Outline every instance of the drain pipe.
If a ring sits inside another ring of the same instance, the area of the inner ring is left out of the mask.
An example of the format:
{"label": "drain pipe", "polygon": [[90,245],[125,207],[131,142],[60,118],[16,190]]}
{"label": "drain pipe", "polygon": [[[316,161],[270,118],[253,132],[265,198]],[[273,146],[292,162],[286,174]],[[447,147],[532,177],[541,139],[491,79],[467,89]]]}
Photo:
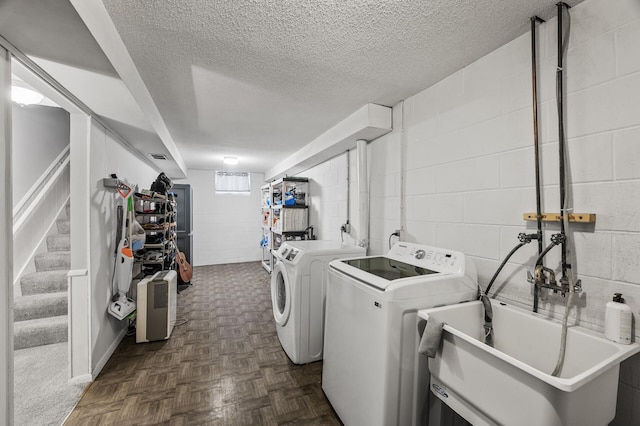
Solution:
{"label": "drain pipe", "polygon": [[359,214],[359,238],[358,245],[368,250],[369,244],[369,191],[368,184],[367,161],[367,140],[357,140],[356,145],[357,160],[358,190]]}
{"label": "drain pipe", "polygon": [[[531,29],[531,51],[532,73],[533,120],[534,140],[535,174],[536,200],[537,228],[536,236],[539,256],[543,251],[542,222],[541,195],[540,161],[539,138],[538,111],[537,76],[537,59],[536,34],[537,24],[545,21],[537,16],[530,17]],[[540,288],[536,282],[534,286],[533,312],[538,312],[539,296]],[[535,266],[544,266],[543,258],[539,258]]]}

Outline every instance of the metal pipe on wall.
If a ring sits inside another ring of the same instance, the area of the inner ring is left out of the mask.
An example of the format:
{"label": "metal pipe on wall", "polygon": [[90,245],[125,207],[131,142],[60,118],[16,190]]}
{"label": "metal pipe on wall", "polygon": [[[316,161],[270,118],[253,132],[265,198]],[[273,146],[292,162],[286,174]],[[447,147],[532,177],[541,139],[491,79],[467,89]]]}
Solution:
{"label": "metal pipe on wall", "polygon": [[[556,82],[556,91],[558,122],[559,152],[559,175],[560,197],[560,213],[564,219],[568,213],[565,205],[567,200],[566,194],[565,145],[564,112],[564,70],[565,38],[563,23],[563,18],[565,7],[570,7],[563,2],[557,3],[557,59]],[[561,246],[562,280],[567,281],[567,269],[572,268],[567,259],[567,242],[565,224],[568,221],[560,220],[560,233],[565,236],[564,240]]]}
{"label": "metal pipe on wall", "polygon": [[356,145],[357,160],[356,167],[357,165],[358,187],[359,219],[359,234],[358,245],[368,250],[369,244],[369,193],[368,182],[367,159],[367,140],[357,140]]}
{"label": "metal pipe on wall", "polygon": [[[531,51],[532,73],[533,120],[534,138],[535,174],[536,198],[537,230],[536,235],[538,246],[538,256],[542,253],[543,249],[542,226],[541,191],[540,164],[539,134],[538,115],[537,74],[537,58],[536,35],[537,23],[541,23],[545,21],[537,16],[530,18],[531,24]],[[539,292],[539,287],[536,282],[534,285],[534,293],[533,312],[538,312]],[[543,265],[543,260],[541,257],[536,264],[536,266]]]}

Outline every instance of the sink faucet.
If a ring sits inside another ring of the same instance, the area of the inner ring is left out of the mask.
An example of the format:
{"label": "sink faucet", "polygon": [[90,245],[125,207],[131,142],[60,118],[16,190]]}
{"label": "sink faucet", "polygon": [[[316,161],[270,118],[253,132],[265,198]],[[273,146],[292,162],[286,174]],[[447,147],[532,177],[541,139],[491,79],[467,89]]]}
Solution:
{"label": "sink faucet", "polygon": [[573,289],[571,289],[567,277],[562,277],[560,285],[556,280],[555,272],[551,269],[542,265],[537,265],[534,271],[533,277],[530,272],[527,272],[528,278],[527,277],[528,282],[536,284],[540,288],[545,288],[553,290],[554,293],[560,292],[563,296],[570,291],[577,292],[581,292],[582,289],[581,284],[581,280],[577,281]]}
{"label": "sink faucet", "polygon": [[[557,287],[557,284],[555,276],[555,272],[550,268],[546,267],[543,265],[537,265],[534,272],[535,283],[540,286],[543,287],[553,288]],[[548,279],[546,273],[549,273]]]}

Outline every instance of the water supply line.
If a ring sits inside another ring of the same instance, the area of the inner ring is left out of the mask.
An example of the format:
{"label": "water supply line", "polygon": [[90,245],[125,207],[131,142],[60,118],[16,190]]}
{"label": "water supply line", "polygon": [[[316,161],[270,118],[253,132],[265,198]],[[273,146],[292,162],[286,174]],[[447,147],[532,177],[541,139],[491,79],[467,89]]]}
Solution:
{"label": "water supply line", "polygon": [[[539,134],[538,115],[537,73],[537,49],[536,44],[537,40],[536,33],[538,23],[542,23],[545,21],[537,16],[530,17],[531,31],[531,51],[532,75],[533,120],[534,140],[535,174],[536,200],[537,229],[536,236],[539,256],[543,250],[542,223],[541,192],[540,163]],[[534,282],[534,291],[533,312],[538,312],[539,296],[540,287]],[[536,263],[536,267],[541,266],[545,266],[541,257]]]}
{"label": "water supply line", "polygon": [[482,291],[481,287],[479,287],[479,299],[482,303],[484,308],[484,325],[485,333],[484,340],[487,345],[493,346],[493,330],[492,323],[493,313],[492,308],[488,294],[497,277],[508,261],[520,248],[537,238],[535,234],[528,234],[520,233],[518,236],[520,243],[511,250],[504,259],[494,274],[489,283],[486,290]]}
{"label": "water supply line", "polygon": [[568,18],[566,35],[563,25],[563,17],[565,10],[569,19],[570,17],[568,11],[569,6],[563,2],[557,3],[558,17],[557,33],[558,63],[556,73],[556,94],[558,118],[559,144],[559,163],[560,193],[561,233],[563,237],[561,244],[561,256],[562,270],[561,285],[563,289],[568,288],[569,296],[566,301],[565,310],[563,317],[560,349],[557,362],[551,376],[558,376],[563,368],[565,355],[568,323],[568,317],[576,286],[574,286],[571,265],[568,261],[568,238],[567,233],[569,226],[568,194],[566,190],[565,132],[564,125],[564,90],[563,86],[564,72],[564,57],[568,43],[570,22]]}
{"label": "water supply line", "polygon": [[369,192],[368,183],[367,160],[367,140],[357,140],[356,142],[358,186],[359,216],[359,238],[358,245],[365,248],[367,251],[369,244]]}

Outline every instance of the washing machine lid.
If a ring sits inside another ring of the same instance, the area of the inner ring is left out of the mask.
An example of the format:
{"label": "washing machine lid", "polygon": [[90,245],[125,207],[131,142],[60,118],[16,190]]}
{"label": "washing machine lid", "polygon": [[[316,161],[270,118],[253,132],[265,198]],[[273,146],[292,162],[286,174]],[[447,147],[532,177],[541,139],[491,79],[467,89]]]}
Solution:
{"label": "washing machine lid", "polygon": [[362,247],[344,244],[339,241],[323,240],[305,240],[301,241],[284,241],[275,255],[289,265],[295,265],[300,264],[307,255],[316,257],[321,256],[328,256],[335,255],[343,258],[348,257],[354,257],[366,255],[366,250]]}
{"label": "washing machine lid", "polygon": [[465,287],[475,289],[476,283],[471,271],[467,271],[466,259],[463,253],[455,251],[410,243],[398,242],[385,256],[373,256],[351,259],[341,259],[330,262],[330,267],[372,287],[385,291],[394,284],[410,282],[440,281],[458,277]]}
{"label": "washing machine lid", "polygon": [[373,257],[369,257],[343,260],[343,262],[358,269],[390,281],[403,278],[413,277],[440,273],[433,270],[424,268],[382,256],[377,256]]}

